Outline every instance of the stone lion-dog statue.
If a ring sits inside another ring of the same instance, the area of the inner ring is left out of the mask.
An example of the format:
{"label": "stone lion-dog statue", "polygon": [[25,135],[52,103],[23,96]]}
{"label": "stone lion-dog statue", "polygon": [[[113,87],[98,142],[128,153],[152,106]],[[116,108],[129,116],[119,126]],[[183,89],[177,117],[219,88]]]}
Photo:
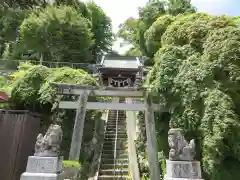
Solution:
{"label": "stone lion-dog statue", "polygon": [[192,139],[189,144],[184,138],[182,129],[178,128],[173,128],[168,131],[168,141],[170,149],[169,154],[169,160],[174,161],[193,161],[195,157],[196,153],[195,148],[195,143],[193,139]]}
{"label": "stone lion-dog statue", "polygon": [[35,152],[34,156],[47,157],[55,157],[59,156],[60,152],[60,146],[62,141],[62,137],[63,133],[61,127],[58,125],[51,124],[48,129],[45,135],[41,134],[41,133],[37,136],[37,140],[35,146]]}

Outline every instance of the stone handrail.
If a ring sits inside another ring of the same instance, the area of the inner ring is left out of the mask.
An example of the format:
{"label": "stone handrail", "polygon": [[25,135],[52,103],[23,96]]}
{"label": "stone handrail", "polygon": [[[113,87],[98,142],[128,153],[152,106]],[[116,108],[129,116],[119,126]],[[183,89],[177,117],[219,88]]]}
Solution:
{"label": "stone handrail", "polygon": [[117,109],[116,118],[116,127],[115,140],[114,155],[114,179],[116,175],[116,157],[117,159],[116,155],[117,156],[116,152],[117,154],[117,139],[118,135],[117,137],[118,131],[118,124],[119,112]]}

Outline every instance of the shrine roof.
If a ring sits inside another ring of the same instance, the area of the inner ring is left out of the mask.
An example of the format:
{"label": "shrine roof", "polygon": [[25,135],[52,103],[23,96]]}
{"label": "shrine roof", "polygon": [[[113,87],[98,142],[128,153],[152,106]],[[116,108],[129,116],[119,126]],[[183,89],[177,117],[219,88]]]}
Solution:
{"label": "shrine roof", "polygon": [[102,68],[111,68],[118,69],[116,68],[123,69],[137,69],[141,66],[141,62],[139,61],[138,57],[134,57],[124,56],[122,57],[103,57],[102,61],[101,62]]}

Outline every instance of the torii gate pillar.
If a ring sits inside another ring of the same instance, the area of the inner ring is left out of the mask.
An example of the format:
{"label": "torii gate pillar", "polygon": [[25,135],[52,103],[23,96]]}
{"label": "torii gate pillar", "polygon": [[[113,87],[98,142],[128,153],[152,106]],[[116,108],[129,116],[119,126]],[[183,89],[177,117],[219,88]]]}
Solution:
{"label": "torii gate pillar", "polygon": [[69,160],[78,161],[79,161],[81,146],[85,120],[87,103],[88,99],[88,94],[87,90],[83,90],[79,97],[77,111],[76,110],[76,115],[73,132],[69,156]]}
{"label": "torii gate pillar", "polygon": [[149,93],[146,92],[145,97],[145,102],[146,106],[145,113],[145,123],[146,129],[147,143],[148,159],[150,174],[150,179],[153,180],[159,180],[160,178],[160,171],[158,159],[157,150],[157,143],[155,126],[154,113],[154,111],[152,105],[152,99]]}

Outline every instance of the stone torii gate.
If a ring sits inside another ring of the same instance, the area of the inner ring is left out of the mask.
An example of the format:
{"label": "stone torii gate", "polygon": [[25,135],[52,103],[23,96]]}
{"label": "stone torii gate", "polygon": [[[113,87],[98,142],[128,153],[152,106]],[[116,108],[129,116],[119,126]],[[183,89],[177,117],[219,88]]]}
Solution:
{"label": "stone torii gate", "polygon": [[[78,85],[62,84],[52,83],[53,86],[57,88],[57,93],[63,95],[79,95],[78,101],[60,101],[59,108],[64,109],[76,109],[76,115],[71,145],[69,157],[69,160],[74,160],[78,161],[80,156],[80,152],[82,140],[84,125],[85,120],[86,110],[112,110],[135,111],[145,111],[145,121],[147,140],[147,148],[150,176],[150,180],[159,180],[160,176],[160,172],[158,159],[157,152],[157,144],[155,126],[154,115],[154,111],[159,111],[166,112],[167,110],[155,104],[152,104],[152,100],[150,94],[146,92],[142,89],[138,90],[135,88],[127,88],[105,87],[101,87],[82,85]],[[88,102],[88,96],[106,96],[115,97],[138,98],[144,98],[144,103],[132,104],[127,103],[103,102]]]}

